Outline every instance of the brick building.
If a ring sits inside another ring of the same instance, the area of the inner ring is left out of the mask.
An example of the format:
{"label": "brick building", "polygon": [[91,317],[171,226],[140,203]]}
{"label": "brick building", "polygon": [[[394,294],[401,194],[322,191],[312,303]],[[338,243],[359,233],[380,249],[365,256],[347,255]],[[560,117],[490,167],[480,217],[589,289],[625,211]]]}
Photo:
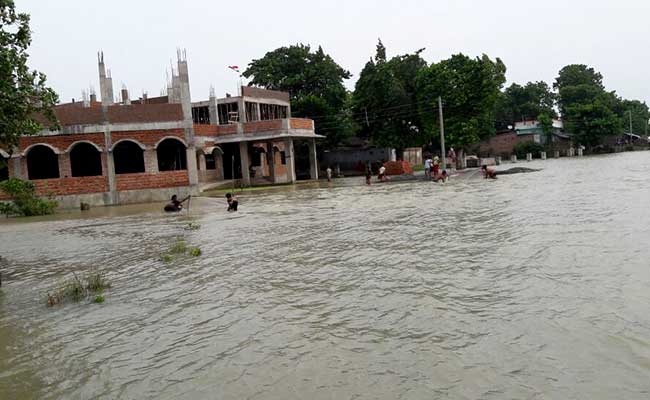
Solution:
{"label": "brick building", "polygon": [[294,141],[299,141],[309,154],[304,157],[308,162],[309,178],[318,179],[314,125],[313,120],[292,118],[288,94],[243,86],[241,96],[217,99],[212,90],[207,101],[191,102],[187,57],[179,51],[177,66],[168,85],[165,96],[149,98],[145,95],[136,100],[131,100],[127,88],[122,89],[118,101],[114,100],[112,79],[104,64],[103,54],[99,53],[98,62],[101,99],[92,94],[81,101],[58,105],[54,111],[61,128],[57,131],[44,130],[37,135],[21,137],[18,148],[10,149],[0,147],[0,156],[6,160],[6,167],[0,170],[0,179],[16,177],[33,181],[39,194],[54,196],[62,207],[77,207],[81,201],[96,205],[108,205],[167,200],[173,194],[197,194],[201,188],[235,178],[242,185],[289,183],[296,182]]}

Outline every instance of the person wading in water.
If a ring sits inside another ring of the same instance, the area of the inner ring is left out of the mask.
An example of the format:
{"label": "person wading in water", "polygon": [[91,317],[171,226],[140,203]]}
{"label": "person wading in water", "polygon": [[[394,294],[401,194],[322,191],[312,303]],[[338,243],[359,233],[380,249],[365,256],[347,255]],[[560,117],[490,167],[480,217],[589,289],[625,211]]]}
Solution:
{"label": "person wading in water", "polygon": [[169,203],[164,207],[164,211],[169,212],[180,212],[183,208],[183,203],[191,198],[191,195],[189,195],[185,198],[184,199],[179,201],[176,194],[171,197],[170,203]]}
{"label": "person wading in water", "polygon": [[487,165],[483,165],[482,167],[482,171],[485,179],[497,179],[497,174],[495,170],[491,168],[488,168]]}
{"label": "person wading in water", "polygon": [[230,212],[236,212],[238,209],[238,201],[236,197],[230,193],[226,193],[226,197],[228,205],[227,211]]}

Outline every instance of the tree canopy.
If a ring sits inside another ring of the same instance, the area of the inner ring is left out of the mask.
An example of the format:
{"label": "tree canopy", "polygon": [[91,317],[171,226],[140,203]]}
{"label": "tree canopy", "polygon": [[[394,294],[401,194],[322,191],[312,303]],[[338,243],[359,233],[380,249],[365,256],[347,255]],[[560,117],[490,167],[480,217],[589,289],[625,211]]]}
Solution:
{"label": "tree canopy", "polygon": [[420,71],[417,77],[418,98],[425,129],[433,134],[437,130],[438,116],[434,111],[437,106],[437,97],[442,96],[444,107],[444,119],[446,139],[450,146],[464,148],[494,134],[495,105],[502,87],[505,82],[506,67],[499,58],[493,61],[485,54],[481,57],[471,58],[462,54],[457,54],[446,60],[435,63]]}
{"label": "tree canopy", "polygon": [[34,134],[43,128],[38,120],[38,115],[45,115],[54,125],[55,118],[51,109],[58,101],[58,97],[54,91],[46,86],[46,76],[38,71],[30,70],[27,64],[28,58],[27,50],[31,43],[31,34],[29,26],[30,18],[28,14],[16,13],[13,0],[0,0],[0,144],[8,151],[12,151],[13,146],[17,145],[20,136]]}
{"label": "tree canopy", "polygon": [[576,143],[589,146],[599,145],[606,136],[622,133],[620,105],[620,100],[614,92],[606,92],[602,82],[602,75],[589,66],[578,64],[566,66],[560,70],[559,75],[554,84],[554,88],[558,90],[558,103],[564,122],[566,130],[572,134]]}
{"label": "tree canopy", "polygon": [[555,96],[548,84],[542,81],[536,82],[529,82],[524,86],[514,83],[499,94],[496,105],[496,129],[506,129],[517,121],[528,120],[533,120],[542,114],[555,118],[557,117],[554,107],[555,103]]}
{"label": "tree canopy", "polygon": [[357,117],[359,135],[371,139],[373,143],[379,146],[394,147],[400,149],[424,144],[427,140],[426,135],[422,127],[417,105],[417,95],[416,78],[420,70],[427,67],[427,63],[421,58],[420,54],[424,49],[419,50],[412,54],[398,55],[387,61],[386,49],[380,39],[375,57],[368,62],[362,71],[356,84],[352,102],[353,112]]}
{"label": "tree canopy", "polygon": [[308,45],[299,44],[287,47],[282,47],[267,53],[264,57],[252,61],[242,76],[250,79],[250,84],[272,90],[277,90],[289,92],[291,96],[292,112],[295,116],[314,118],[316,122],[316,132],[327,135],[329,144],[336,144],[350,131],[345,118],[344,106],[346,105],[348,94],[343,82],[351,77],[350,73],[339,65],[319,47],[314,53]]}

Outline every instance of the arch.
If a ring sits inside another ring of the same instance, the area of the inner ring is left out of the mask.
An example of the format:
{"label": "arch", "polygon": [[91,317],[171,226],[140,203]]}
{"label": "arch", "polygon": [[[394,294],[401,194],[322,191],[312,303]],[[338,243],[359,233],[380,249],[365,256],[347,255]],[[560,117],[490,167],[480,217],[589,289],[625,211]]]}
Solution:
{"label": "arch", "polygon": [[158,168],[160,172],[164,171],[187,170],[187,155],[185,143],[177,137],[169,137],[158,142],[156,146],[156,150],[158,162]]}
{"label": "arch", "polygon": [[110,152],[114,151],[114,150],[120,143],[129,142],[130,142],[136,145],[142,149],[142,150],[146,150],[146,146],[139,142],[133,139],[129,139],[127,138],[125,139],[121,139],[114,143],[113,144],[109,149]]}
{"label": "arch", "polygon": [[80,144],[88,144],[94,147],[98,152],[102,152],[104,150],[99,146],[92,141],[84,140],[74,141],[67,149],[66,152],[69,153],[73,150],[73,148]]}
{"label": "arch", "polygon": [[166,136],[161,139],[155,144],[154,148],[157,149],[160,144],[165,141],[169,139],[177,140],[178,141],[182,143],[185,147],[186,148],[188,147],[186,142],[182,139],[176,136]]}
{"label": "arch", "polygon": [[144,153],[143,146],[134,140],[125,139],[117,142],[112,146],[112,150],[116,174],[142,173],[145,172]]}
{"label": "arch", "polygon": [[28,176],[29,180],[48,179],[56,179],[60,177],[58,159],[58,155],[52,146],[45,144],[36,144],[28,147],[24,153],[26,157]]}
{"label": "arch", "polygon": [[266,155],[266,151],[263,147],[257,146],[253,146],[252,153],[251,165],[254,167],[262,167],[263,165],[263,159],[265,159]]}
{"label": "arch", "polygon": [[56,147],[52,145],[45,143],[36,143],[29,146],[23,151],[21,155],[24,157],[27,156],[30,151],[34,148],[38,146],[44,146],[48,148],[57,155],[62,154],[62,152]]}
{"label": "arch", "polygon": [[102,176],[102,169],[101,152],[97,146],[90,142],[84,142],[77,142],[69,147],[71,148],[69,153],[71,170],[71,176],[75,177],[98,176]]}

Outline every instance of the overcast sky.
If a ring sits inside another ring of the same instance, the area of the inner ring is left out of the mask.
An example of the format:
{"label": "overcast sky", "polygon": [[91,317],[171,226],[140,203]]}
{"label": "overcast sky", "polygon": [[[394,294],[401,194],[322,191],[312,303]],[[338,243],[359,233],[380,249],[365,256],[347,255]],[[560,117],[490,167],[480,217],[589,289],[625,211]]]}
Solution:
{"label": "overcast sky", "polygon": [[236,93],[237,75],[227,69],[228,65],[246,66],[249,62],[278,47],[298,43],[320,46],[354,76],[346,85],[352,89],[362,67],[374,53],[377,39],[382,38],[390,56],[427,48],[423,55],[428,62],[434,62],[459,52],[474,56],[486,53],[492,58],[499,57],[507,64],[509,82],[545,81],[552,83],[560,67],[572,63],[583,63],[594,67],[604,75],[606,87],[629,99],[650,100],[650,1],[644,0],[375,0],[336,0],[318,1],[296,0],[252,0],[242,1],[204,0],[15,0],[18,10],[32,14],[33,45],[30,50],[31,66],[46,73],[51,84],[65,102],[81,97],[81,90],[92,85],[99,92],[95,52],[103,48],[107,65],[112,71],[116,94],[122,83],[128,86],[132,98],[138,98],[144,89],[151,96],[158,95],[165,82],[165,71],[179,46],[187,49],[192,97],[195,101],[208,98],[210,84],[215,87],[220,98],[227,92]]}

